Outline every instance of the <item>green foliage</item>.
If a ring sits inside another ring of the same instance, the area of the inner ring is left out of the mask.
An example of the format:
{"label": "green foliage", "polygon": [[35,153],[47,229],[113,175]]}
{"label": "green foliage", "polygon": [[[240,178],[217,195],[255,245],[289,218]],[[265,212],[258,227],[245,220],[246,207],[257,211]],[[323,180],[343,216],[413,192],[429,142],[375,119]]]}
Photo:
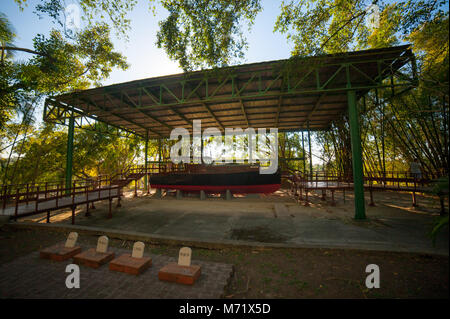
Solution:
{"label": "green foliage", "polygon": [[[278,133],[278,155],[281,161],[279,163],[281,170],[303,171],[303,160],[291,160],[285,161],[285,159],[300,158],[304,158],[306,167],[309,167],[309,161],[306,154],[302,147],[301,133]],[[306,144],[307,138],[304,136],[305,146]]]}
{"label": "green foliage", "polygon": [[46,94],[54,94],[76,89],[85,89],[94,84],[98,85],[100,81],[106,79],[114,67],[126,70],[128,66],[123,55],[114,51],[114,47],[110,39],[109,27],[104,24],[97,24],[78,33],[73,40],[66,39],[59,31],[53,30],[49,37],[39,34],[33,40],[33,57],[23,62],[16,62],[9,58],[4,59],[0,71],[0,103],[2,106],[1,121],[3,127],[9,118],[10,111],[25,101],[31,96],[38,96]]}
{"label": "green foliage", "polygon": [[[292,0],[288,2],[282,1],[281,12],[277,19],[274,30],[286,34],[288,40],[294,43],[293,55],[298,55],[302,56],[350,51],[359,49],[384,47],[392,45],[406,39],[406,36],[437,15],[443,15],[447,1],[437,1],[433,0],[423,1],[403,1],[395,2],[363,0],[308,0],[296,1]],[[368,23],[374,9],[373,4],[377,5],[380,16],[378,28]]]}
{"label": "green foliage", "polygon": [[108,77],[113,68],[116,67],[124,70],[128,68],[125,58],[119,53],[113,51],[114,47],[110,39],[110,34],[109,27],[105,24],[98,24],[90,28],[84,30],[76,35],[75,41],[72,43],[64,39],[61,33],[55,30],[52,31],[49,38],[39,35],[34,39],[34,46],[37,51],[45,54],[36,56],[24,67],[24,73],[35,81],[37,90],[41,92],[48,93],[64,92],[70,89],[84,89],[93,84],[97,84]]}
{"label": "green foliage", "polygon": [[12,26],[7,18],[4,14],[0,12],[0,41],[2,45],[4,45],[12,43],[15,36]]}
{"label": "green foliage", "polygon": [[436,239],[438,234],[446,227],[448,227],[449,221],[449,216],[448,214],[444,216],[438,218],[435,223],[431,232],[432,239],[433,243],[433,245],[435,245]]}
{"label": "green foliage", "polygon": [[371,48],[380,48],[398,45],[399,43],[398,35],[397,33],[403,17],[403,13],[400,7],[396,4],[388,4],[380,14],[379,22],[380,26],[379,28],[375,28],[367,38],[367,45]]}
{"label": "green foliage", "polygon": [[414,50],[419,62],[419,67],[421,82],[421,88],[431,92],[435,95],[448,95],[449,89],[448,83],[449,69],[449,18],[447,13],[446,15],[438,14],[432,20],[425,22],[421,28],[412,32],[407,38],[414,46]]}
{"label": "green foliage", "polygon": [[[106,174],[111,176],[127,169],[136,159],[141,151],[142,140],[136,137],[126,138],[121,138],[113,134],[102,134],[88,130],[77,130],[74,137],[73,175],[77,178],[83,178]],[[14,169],[9,169],[5,183],[25,183],[63,180],[65,172],[65,166],[67,146],[67,131],[63,129],[58,129],[51,125],[46,125],[41,128],[33,130],[23,142],[22,158],[18,161],[14,158],[10,166],[18,166]],[[24,128],[15,125],[10,127],[10,135]],[[5,164],[2,160],[1,176],[4,176]]]}
{"label": "green foliage", "polygon": [[[14,71],[11,64],[9,60],[12,56],[11,51],[6,51],[2,49],[1,52],[1,58],[0,67],[2,70],[0,73],[0,92],[7,88],[7,79]],[[0,46],[10,46],[14,40],[15,36],[12,26],[7,18],[4,14],[0,12]],[[13,114],[12,101],[0,101],[1,105],[0,110],[0,132],[7,122],[12,118]]]}
{"label": "green foliage", "polygon": [[[395,45],[406,41],[410,42],[417,57],[418,75],[418,87],[402,94],[388,90],[369,92],[360,106],[360,120],[365,172],[381,171],[385,162],[387,170],[407,170],[410,161],[417,156],[425,173],[448,168],[448,11],[442,9],[449,1],[425,0],[421,1],[320,0],[283,1],[274,30],[283,33],[294,46],[293,55],[300,56],[349,51],[357,49],[378,48]],[[7,55],[3,60],[0,75],[0,137],[9,143],[23,135],[27,127],[7,121],[24,113],[26,102],[46,94],[55,94],[97,85],[108,76],[114,67],[125,69],[127,65],[123,56],[114,51],[108,26],[97,21],[107,18],[118,33],[125,37],[129,27],[127,16],[137,1],[79,0],[75,2],[80,6],[86,27],[75,34],[65,32],[63,16],[65,2],[61,0],[43,0],[36,7],[37,14],[50,16],[61,28],[46,35],[36,35],[33,56],[28,62],[16,63]],[[162,7],[170,13],[160,24],[157,40],[158,47],[163,48],[171,59],[178,61],[184,70],[228,65],[243,57],[247,45],[242,30],[245,25],[251,26],[261,8],[259,0],[232,1],[158,0]],[[119,171],[142,156],[142,141],[131,139],[124,140],[80,131],[76,133],[74,167],[75,175],[110,173]],[[23,179],[61,177],[65,151],[65,132],[46,125],[45,129],[33,130],[27,138],[31,144],[23,149],[22,164],[18,164],[17,172]],[[352,174],[348,118],[344,115],[332,125],[331,131],[314,134],[323,148],[322,158],[328,171]],[[283,158],[304,156],[299,134],[280,134],[279,150]],[[6,43],[14,43],[14,32],[6,17],[0,15],[0,40]],[[367,23],[372,3],[379,5],[380,19],[379,27],[372,27]],[[26,168],[33,167],[32,159],[43,157],[38,172]],[[287,167],[302,170],[302,161],[282,163]],[[163,141],[163,159],[168,158],[168,141]],[[157,144],[151,141],[149,154],[157,154]],[[23,8],[26,4],[26,0],[14,0]],[[411,70],[402,70],[412,76]],[[49,148],[55,146],[55,153]]]}
{"label": "green foliage", "polygon": [[[114,50],[109,28],[106,23],[89,23],[87,27],[69,35],[61,30],[52,30],[48,36],[37,34],[33,41],[33,48],[18,48],[13,45],[15,34],[6,16],[0,15],[0,39],[2,47],[7,46],[10,53],[19,50],[31,53],[30,59],[22,61],[14,61],[11,55],[2,55],[0,71],[0,143],[3,151],[8,152],[8,159],[1,159],[3,182],[24,182],[40,180],[58,179],[62,176],[64,169],[67,135],[49,124],[42,130],[33,126],[33,111],[29,114],[24,109],[35,109],[41,105],[44,96],[62,93],[73,90],[84,89],[96,85],[108,77],[113,68],[126,69],[128,66],[124,56]],[[82,155],[77,162],[83,167],[75,167],[75,174],[91,168],[94,155],[103,144],[89,144],[90,138],[81,134],[82,140],[91,151],[79,150]],[[99,1],[82,1],[87,5],[101,6]],[[120,1],[108,2],[112,6],[121,6]],[[30,118],[20,124],[16,121],[22,117]],[[55,11],[57,1],[46,1],[47,5],[53,3]],[[21,6],[26,5],[25,1],[16,1]],[[119,147],[122,142],[110,141]],[[131,159],[122,153],[122,159],[127,160]]]}
{"label": "green foliage", "polygon": [[164,20],[160,22],[160,30],[157,35],[157,46],[164,49],[170,58],[179,62],[184,71],[209,66],[218,67],[228,65],[236,58],[242,58],[246,47],[246,41],[240,28],[240,23],[245,21],[251,26],[256,15],[261,9],[259,0],[234,1],[230,0],[222,1],[217,0],[205,1],[192,1],[188,0],[178,1],[162,0],[162,6],[169,11],[169,16]]}
{"label": "green foliage", "polygon": [[[388,171],[409,171],[409,163],[417,157],[425,174],[433,176],[448,174],[448,152],[449,146],[448,113],[449,79],[448,56],[449,52],[448,23],[448,12],[442,12],[441,7],[445,2],[430,1],[404,2],[380,4],[380,26],[365,34],[357,32],[345,41],[348,48],[333,44],[342,40],[341,36],[335,37],[332,25],[323,21],[330,21],[336,17],[318,14],[322,4],[335,7],[333,12],[343,21],[358,14],[356,9],[351,15],[345,13],[344,3],[362,7],[370,5],[368,1],[333,1],[325,3],[314,1],[304,1],[297,4],[292,2],[279,17],[278,24],[279,31],[295,33],[298,41],[303,41],[308,43],[299,43],[294,54],[338,52],[345,49],[364,48],[378,48],[393,45],[405,40],[409,41],[416,56],[418,87],[405,92],[396,92],[386,89],[368,93],[365,98],[360,100],[360,124],[365,172],[369,173],[380,172],[384,167]],[[334,122],[330,131],[317,133],[318,140],[324,147],[324,159],[331,164],[330,168],[351,175],[351,166],[350,145],[347,119],[344,114],[342,118]],[[318,19],[331,28],[321,31],[315,30]],[[301,18],[303,28],[293,29],[294,22]],[[401,70],[412,79],[413,73],[409,68]],[[319,7],[313,10],[312,3]],[[304,4],[303,11],[298,7]],[[317,34],[323,31],[322,38]]]}
{"label": "green foliage", "polygon": [[447,176],[443,176],[445,177],[438,178],[435,182],[432,191],[435,195],[446,193],[448,194],[449,190],[449,177]]}
{"label": "green foliage", "polygon": [[[91,28],[92,26],[97,24],[99,20],[106,20],[104,24],[112,25],[115,30],[117,35],[127,38],[127,33],[130,29],[130,21],[127,17],[128,13],[132,11],[138,0],[78,0],[73,3],[80,9],[80,18],[87,23],[87,28]],[[65,28],[65,17],[66,4],[64,0],[44,0],[35,7],[37,15],[41,17],[46,15],[50,17],[60,25],[64,30],[67,36],[71,36],[71,32]],[[25,1],[21,0],[15,0],[22,8]]]}
{"label": "green foliage", "polygon": [[348,51],[365,42],[368,35],[368,31],[364,24],[364,19],[366,15],[367,1],[345,1],[308,0],[304,1],[291,1],[287,3],[283,1],[281,5],[281,12],[277,19],[274,30],[286,34],[289,41],[294,43],[293,55],[305,56],[318,54],[340,52]]}

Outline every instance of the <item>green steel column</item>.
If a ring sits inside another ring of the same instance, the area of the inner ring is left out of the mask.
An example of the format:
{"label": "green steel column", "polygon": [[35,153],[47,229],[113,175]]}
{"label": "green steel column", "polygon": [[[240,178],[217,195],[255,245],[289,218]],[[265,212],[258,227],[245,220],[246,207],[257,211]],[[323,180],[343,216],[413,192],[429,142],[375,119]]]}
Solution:
{"label": "green steel column", "polygon": [[310,167],[310,177],[311,181],[313,177],[312,158],[311,143],[310,131],[309,122],[309,121],[307,123],[308,135],[309,151],[309,155],[310,161],[309,165]]}
{"label": "green steel column", "polygon": [[148,131],[146,132],[145,147],[145,161],[144,165],[145,169],[145,173],[146,173],[144,177],[145,188],[143,189],[148,190],[148,177],[147,173],[148,163]]}
{"label": "green steel column", "polygon": [[73,115],[72,115],[69,120],[68,135],[67,145],[66,162],[66,172],[65,181],[66,193],[69,194],[71,190],[69,190],[72,186],[72,178],[73,150],[74,128],[74,119]]}
{"label": "green steel column", "polygon": [[355,91],[350,90],[347,94],[348,100],[348,108],[350,127],[351,142],[352,154],[352,161],[354,185],[355,207],[355,219],[366,219],[365,212],[364,192],[363,177],[362,154],[360,136],[359,123],[358,119],[359,119],[356,101],[356,95]]}

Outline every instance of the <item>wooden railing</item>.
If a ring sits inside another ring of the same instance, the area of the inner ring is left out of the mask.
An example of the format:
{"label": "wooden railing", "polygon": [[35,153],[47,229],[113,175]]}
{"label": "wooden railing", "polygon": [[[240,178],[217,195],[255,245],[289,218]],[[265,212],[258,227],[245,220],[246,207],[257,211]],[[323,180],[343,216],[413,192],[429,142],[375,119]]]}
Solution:
{"label": "wooden railing", "polygon": [[55,199],[56,201],[56,206],[58,206],[58,199],[72,195],[75,196],[79,194],[88,194],[91,192],[97,192],[111,187],[108,178],[104,176],[102,176],[89,180],[75,180],[70,188],[65,188],[65,182],[61,181],[57,182],[30,183],[24,184],[12,184],[0,186],[0,198],[2,203],[1,207],[3,211],[7,206],[15,205],[17,212],[18,205],[25,202],[27,205],[32,202],[38,207],[39,203],[45,201]]}
{"label": "wooden railing", "polygon": [[[336,174],[328,174],[322,171],[306,175],[301,172],[290,171],[285,174],[286,179],[290,184],[290,190],[294,197],[300,201],[305,201],[305,205],[309,206],[308,196],[308,192],[312,190],[322,190],[322,199],[325,199],[326,191],[331,191],[332,197],[332,205],[335,205],[334,196],[335,190],[342,190],[345,203],[345,190],[353,189],[353,177]],[[369,205],[374,206],[373,192],[386,190],[393,191],[406,191],[412,193],[412,205],[416,207],[416,193],[431,192],[432,187],[436,180],[430,177],[440,175],[435,173],[428,175],[418,177],[407,172],[387,172],[381,176],[377,174],[369,174],[369,176],[364,176],[364,189],[370,192],[370,201]],[[442,196],[448,196],[448,193],[438,194],[441,199],[441,207],[443,204]]]}
{"label": "wooden railing", "polygon": [[[394,191],[405,191],[412,192],[413,205],[416,206],[416,193],[427,192],[431,191],[435,179],[429,178],[432,176],[439,176],[438,173],[418,177],[413,175],[409,172],[404,172],[399,171],[395,172],[386,172],[385,177],[378,174],[371,174],[368,176],[364,176],[364,187],[370,194],[370,205],[373,205],[373,191],[381,191],[385,190]],[[295,197],[299,196],[299,199],[302,199],[302,193],[305,192],[306,203],[308,203],[308,191],[315,189],[322,191],[323,197],[326,191],[329,189],[334,197],[334,190],[342,190],[345,198],[345,189],[353,189],[353,177],[336,174],[332,174],[322,171],[317,171],[312,174],[302,174],[302,172],[290,171],[285,176],[286,180],[290,183],[291,192]]]}

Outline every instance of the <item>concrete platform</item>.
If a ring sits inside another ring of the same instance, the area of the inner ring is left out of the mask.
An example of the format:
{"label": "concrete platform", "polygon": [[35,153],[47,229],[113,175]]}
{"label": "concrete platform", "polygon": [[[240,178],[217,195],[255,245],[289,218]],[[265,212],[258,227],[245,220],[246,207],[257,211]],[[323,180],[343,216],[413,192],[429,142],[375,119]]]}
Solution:
{"label": "concrete platform", "polygon": [[112,219],[106,219],[103,211],[107,210],[107,204],[97,205],[97,210],[91,217],[85,217],[82,211],[78,212],[76,226],[72,227],[68,225],[70,221],[61,217],[60,222],[49,225],[33,223],[15,223],[15,227],[48,227],[66,232],[72,230],[111,237],[157,243],[213,248],[231,245],[266,247],[310,247],[362,249],[427,253],[445,255],[449,255],[448,231],[441,232],[434,247],[429,236],[432,225],[439,211],[439,203],[435,203],[428,197],[419,197],[419,207],[411,207],[411,194],[383,192],[374,194],[376,207],[366,206],[367,221],[357,221],[353,219],[353,199],[351,194],[347,194],[345,204],[341,193],[336,193],[335,198],[337,206],[330,206],[329,197],[324,202],[321,198],[321,192],[311,197],[311,207],[306,207],[283,195],[263,196],[253,199],[239,197],[229,201],[218,198],[209,198],[205,200],[190,198],[178,200],[173,197],[157,199],[151,197],[125,198],[125,205],[117,211]]}

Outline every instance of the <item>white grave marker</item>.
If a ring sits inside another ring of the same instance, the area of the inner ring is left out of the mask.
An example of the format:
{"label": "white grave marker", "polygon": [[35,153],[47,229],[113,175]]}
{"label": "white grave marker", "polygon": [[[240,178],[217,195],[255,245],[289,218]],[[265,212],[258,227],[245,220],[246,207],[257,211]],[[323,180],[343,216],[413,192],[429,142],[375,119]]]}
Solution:
{"label": "white grave marker", "polygon": [[100,253],[106,253],[108,248],[108,241],[109,243],[108,237],[104,236],[100,236],[98,240],[97,248],[96,251]]}
{"label": "white grave marker", "polygon": [[70,248],[76,247],[75,246],[78,236],[78,233],[76,232],[70,232],[66,241],[65,245],[65,247]]}
{"label": "white grave marker", "polygon": [[137,241],[139,242],[135,242],[133,246],[132,255],[133,258],[142,258],[144,253],[145,244],[143,242]]}
{"label": "white grave marker", "polygon": [[191,248],[187,247],[184,247],[180,249],[179,254],[178,265],[183,266],[190,266],[191,264],[191,258],[192,252]]}

